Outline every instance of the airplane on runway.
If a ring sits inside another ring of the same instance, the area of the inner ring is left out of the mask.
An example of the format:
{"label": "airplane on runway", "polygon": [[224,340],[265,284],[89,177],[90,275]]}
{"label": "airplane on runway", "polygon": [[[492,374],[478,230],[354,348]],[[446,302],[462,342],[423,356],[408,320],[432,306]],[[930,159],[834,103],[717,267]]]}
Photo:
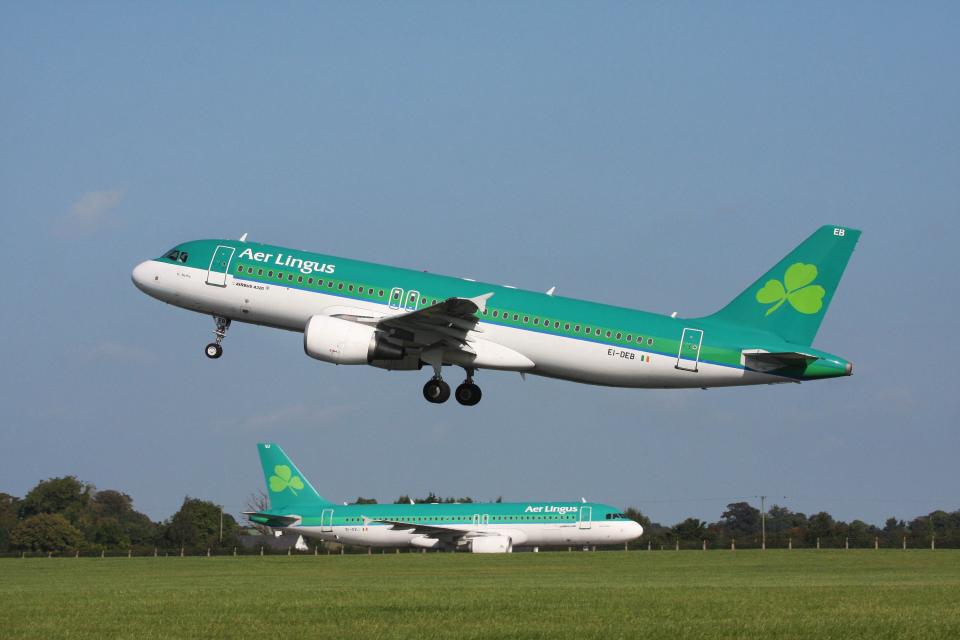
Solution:
{"label": "airplane on runway", "polygon": [[184,243],[133,268],[132,280],[141,291],[170,304],[214,317],[215,341],[206,346],[206,356],[215,359],[223,354],[221,343],[233,320],[303,333],[306,354],[332,364],[367,365],[390,370],[419,370],[427,364],[434,372],[423,388],[423,395],[431,403],[444,403],[452,393],[442,374],[444,365],[464,368],[465,380],[453,393],[460,405],[478,404],[482,392],[472,379],[478,369],[510,371],[605,386],[644,388],[699,388],[809,381],[851,375],[851,362],[811,346],[861,232],[847,227],[823,226],[714,315],[697,318],[679,318],[557,296],[553,288],[543,293],[290,249],[238,240],[197,240]]}
{"label": "airplane on runway", "polygon": [[369,504],[337,505],[323,498],[276,443],[260,443],[258,448],[271,506],[264,511],[243,513],[253,522],[268,526],[278,531],[302,535],[307,538],[373,547],[410,547],[447,550],[468,550],[474,553],[510,553],[517,547],[528,547],[620,544],[641,537],[643,527],[612,506],[587,502],[455,503],[412,504]]}

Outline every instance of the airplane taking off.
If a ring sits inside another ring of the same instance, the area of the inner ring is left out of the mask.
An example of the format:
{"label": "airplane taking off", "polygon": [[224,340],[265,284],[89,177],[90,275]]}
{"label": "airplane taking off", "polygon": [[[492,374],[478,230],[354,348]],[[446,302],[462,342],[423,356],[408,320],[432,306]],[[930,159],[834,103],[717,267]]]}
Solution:
{"label": "airplane taking off", "polygon": [[260,443],[258,448],[270,502],[270,508],[259,512],[244,512],[250,521],[279,530],[321,540],[374,547],[411,547],[450,550],[462,549],[477,553],[510,553],[516,547],[524,547],[620,544],[641,537],[643,527],[612,506],[587,502],[378,504],[337,505],[322,497],[276,443]]}
{"label": "airplane taking off", "polygon": [[420,370],[426,363],[434,372],[423,388],[423,396],[432,403],[444,403],[452,393],[442,377],[443,365],[463,367],[467,378],[453,393],[460,405],[477,405],[482,392],[472,379],[477,369],[504,370],[605,386],[644,388],[700,388],[807,381],[851,375],[851,362],[810,347],[860,235],[860,230],[824,225],[722,309],[702,318],[679,318],[556,296],[553,288],[544,293],[248,242],[245,235],[239,240],[197,240],[181,244],[160,257],[135,266],[131,279],[142,292],[170,304],[214,317],[216,341],[206,346],[206,356],[216,359],[222,355],[221,343],[232,320],[302,332],[306,354],[327,363],[369,365],[390,370]]}

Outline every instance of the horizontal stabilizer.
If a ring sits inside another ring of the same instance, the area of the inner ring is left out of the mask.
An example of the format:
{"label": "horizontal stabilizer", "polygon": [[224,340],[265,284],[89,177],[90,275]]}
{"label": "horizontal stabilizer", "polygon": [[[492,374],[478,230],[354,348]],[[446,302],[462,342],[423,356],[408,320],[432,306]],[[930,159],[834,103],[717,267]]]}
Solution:
{"label": "horizontal stabilizer", "polygon": [[295,525],[301,521],[301,516],[288,515],[277,515],[264,512],[243,512],[243,515],[253,522],[271,527],[287,527]]}
{"label": "horizontal stabilizer", "polygon": [[746,367],[759,371],[767,371],[785,368],[805,368],[809,363],[819,359],[815,355],[798,352],[769,352],[757,350],[746,350],[742,351],[743,363]]}

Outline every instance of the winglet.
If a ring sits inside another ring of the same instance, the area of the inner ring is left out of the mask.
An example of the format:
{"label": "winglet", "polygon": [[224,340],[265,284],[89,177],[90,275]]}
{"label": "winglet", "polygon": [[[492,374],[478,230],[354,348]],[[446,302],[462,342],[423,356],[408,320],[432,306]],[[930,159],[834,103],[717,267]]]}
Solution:
{"label": "winglet", "polygon": [[494,292],[490,292],[473,298],[468,299],[477,306],[478,312],[482,314],[486,311],[486,304],[489,299],[494,295]]}

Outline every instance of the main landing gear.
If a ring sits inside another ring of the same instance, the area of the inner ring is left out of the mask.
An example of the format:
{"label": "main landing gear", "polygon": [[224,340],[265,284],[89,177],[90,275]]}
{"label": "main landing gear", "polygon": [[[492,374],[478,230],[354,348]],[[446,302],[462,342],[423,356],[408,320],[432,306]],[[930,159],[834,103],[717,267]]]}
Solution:
{"label": "main landing gear", "polygon": [[[466,406],[474,406],[481,400],[482,394],[481,390],[473,381],[473,370],[467,370],[467,379],[455,389],[454,396],[459,404]],[[438,372],[434,377],[425,384],[423,390],[423,395],[428,402],[439,404],[447,401],[451,394],[450,386],[442,380]]]}
{"label": "main landing gear", "polygon": [[213,316],[217,326],[214,331],[215,338],[215,342],[208,344],[205,348],[205,353],[208,358],[215,359],[221,357],[223,350],[221,344],[231,323],[230,319],[220,316]]}

